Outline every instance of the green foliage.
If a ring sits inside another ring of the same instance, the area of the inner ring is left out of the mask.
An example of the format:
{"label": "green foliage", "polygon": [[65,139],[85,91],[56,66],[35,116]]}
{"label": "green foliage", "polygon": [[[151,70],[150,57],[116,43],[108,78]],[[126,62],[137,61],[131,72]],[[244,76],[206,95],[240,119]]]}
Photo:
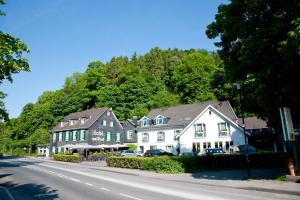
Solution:
{"label": "green foliage", "polygon": [[129,150],[136,150],[137,148],[136,144],[126,144],[126,146],[127,146]]}
{"label": "green foliage", "polygon": [[144,158],[130,157],[117,157],[113,156],[106,159],[107,165],[111,167],[127,168],[134,169],[142,169],[143,163]]}
{"label": "green foliage", "polygon": [[208,27],[206,33],[209,38],[221,38],[215,45],[220,48],[219,54],[224,63],[227,80],[231,83],[238,82],[242,83],[243,106],[246,111],[254,113],[259,116],[268,119],[271,126],[280,129],[278,108],[283,106],[290,107],[292,111],[294,124],[300,124],[300,93],[298,85],[298,74],[300,63],[300,22],[299,15],[300,5],[298,1],[291,1],[287,0],[277,1],[267,1],[255,0],[251,1],[241,0],[232,0],[228,5],[220,5],[214,21]]}
{"label": "green foliage", "polygon": [[75,154],[71,155],[61,154],[54,154],[53,157],[54,160],[59,161],[68,162],[72,162],[76,163],[80,162],[80,156]]}

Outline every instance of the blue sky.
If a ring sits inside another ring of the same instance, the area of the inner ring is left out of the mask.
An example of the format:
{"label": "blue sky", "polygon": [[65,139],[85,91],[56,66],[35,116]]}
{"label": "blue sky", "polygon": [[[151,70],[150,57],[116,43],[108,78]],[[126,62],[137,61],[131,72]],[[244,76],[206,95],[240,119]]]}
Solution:
{"label": "blue sky", "polygon": [[19,38],[29,46],[30,53],[24,56],[29,60],[31,72],[21,72],[13,76],[13,84],[6,81],[0,86],[0,90],[8,95],[4,101],[10,117],[18,117],[25,105],[30,102],[35,103],[40,95],[45,91],[51,91],[61,89],[67,76],[75,72],[84,72],[89,62],[99,60],[104,63],[109,61],[112,57],[123,56],[131,57],[135,51],[140,56],[156,46],[162,49],[172,48],[187,49],[193,48],[198,49],[206,49],[210,51],[215,51],[214,41],[208,39],[205,34],[206,26],[214,20],[218,5],[228,2],[224,0],[145,0],[27,0],[6,0],[6,4],[0,8],[6,13],[6,17],[0,17],[0,30]]}

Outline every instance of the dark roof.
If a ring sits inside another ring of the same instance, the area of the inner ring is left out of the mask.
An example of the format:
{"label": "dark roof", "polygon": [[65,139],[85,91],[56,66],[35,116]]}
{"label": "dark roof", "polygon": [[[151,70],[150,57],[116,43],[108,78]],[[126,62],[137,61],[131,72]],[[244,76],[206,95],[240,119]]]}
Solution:
{"label": "dark roof", "polygon": [[[210,105],[216,109],[230,119],[234,121],[236,121],[237,118],[229,102],[227,101],[221,101],[214,100],[210,101],[207,101],[199,103],[191,104],[180,105],[171,107],[160,108],[151,110],[149,114],[145,117],[151,118],[149,119],[154,119],[159,115],[161,115],[167,118],[167,124],[163,125],[155,125],[155,127],[170,126],[184,126],[188,124],[193,120],[206,108]],[[141,127],[143,128],[154,127],[154,125],[147,126]]]}
{"label": "dark roof", "polygon": [[[100,108],[87,110],[79,112],[72,113],[64,117],[65,118],[61,121],[65,123],[64,124],[62,127],[60,121],[52,130],[52,132],[55,132],[68,130],[85,129],[90,127],[108,108],[104,107],[105,108]],[[70,122],[70,120],[77,120],[75,124],[71,125]],[[81,118],[85,118],[85,122],[83,123],[82,124],[80,120]]]}
{"label": "dark roof", "polygon": [[[245,121],[245,126],[246,130],[261,129],[266,129],[268,128],[267,123],[267,122],[261,119],[259,119],[256,117],[249,117],[244,119]],[[240,120],[238,121],[241,126],[242,124],[242,119],[238,119]]]}

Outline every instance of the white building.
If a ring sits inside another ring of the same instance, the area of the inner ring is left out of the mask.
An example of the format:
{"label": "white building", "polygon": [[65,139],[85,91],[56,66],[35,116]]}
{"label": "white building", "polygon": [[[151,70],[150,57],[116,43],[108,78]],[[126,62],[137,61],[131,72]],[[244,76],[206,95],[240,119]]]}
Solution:
{"label": "white building", "polygon": [[219,147],[228,150],[230,145],[237,145],[245,143],[244,133],[242,128],[237,123],[237,118],[231,106],[228,101],[207,101],[202,103],[182,105],[165,108],[154,109],[150,111],[150,113],[139,120],[139,124],[137,128],[138,137],[137,138],[137,146],[139,150],[144,152],[149,149],[162,149],[175,154],[186,152],[192,152],[197,153],[207,148]]}

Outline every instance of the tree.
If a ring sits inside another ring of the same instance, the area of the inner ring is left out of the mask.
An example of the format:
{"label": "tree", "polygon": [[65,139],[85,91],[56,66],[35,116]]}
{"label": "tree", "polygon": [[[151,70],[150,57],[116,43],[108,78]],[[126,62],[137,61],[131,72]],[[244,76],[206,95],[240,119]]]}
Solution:
{"label": "tree", "polygon": [[[12,36],[4,33],[0,30],[0,84],[6,79],[12,82],[12,74],[17,73],[23,70],[24,71],[28,71],[30,70],[29,65],[26,59],[22,57],[23,52],[24,53],[28,53],[29,51],[25,43],[24,43],[19,39]],[[8,119],[8,115],[4,107],[4,103],[1,100],[6,95],[0,91],[0,120],[3,119],[7,120]],[[5,4],[4,0],[0,0],[0,5],[1,5]],[[6,15],[5,14],[5,13],[0,10],[0,16]]]}
{"label": "tree", "polygon": [[300,22],[299,15],[300,5],[298,0],[255,0],[251,1],[245,0],[231,0],[231,3],[227,5],[220,5],[217,13],[215,17],[215,21],[208,25],[206,33],[210,39],[220,37],[220,41],[214,44],[220,48],[219,54],[224,63],[226,75],[228,79],[231,83],[238,82],[242,82],[242,90],[245,110],[256,113],[259,117],[268,118],[270,126],[278,124],[278,107],[284,106],[291,107],[295,123],[299,124],[300,117],[299,113],[300,109],[300,90],[298,80],[298,72],[300,65],[300,31]]}

